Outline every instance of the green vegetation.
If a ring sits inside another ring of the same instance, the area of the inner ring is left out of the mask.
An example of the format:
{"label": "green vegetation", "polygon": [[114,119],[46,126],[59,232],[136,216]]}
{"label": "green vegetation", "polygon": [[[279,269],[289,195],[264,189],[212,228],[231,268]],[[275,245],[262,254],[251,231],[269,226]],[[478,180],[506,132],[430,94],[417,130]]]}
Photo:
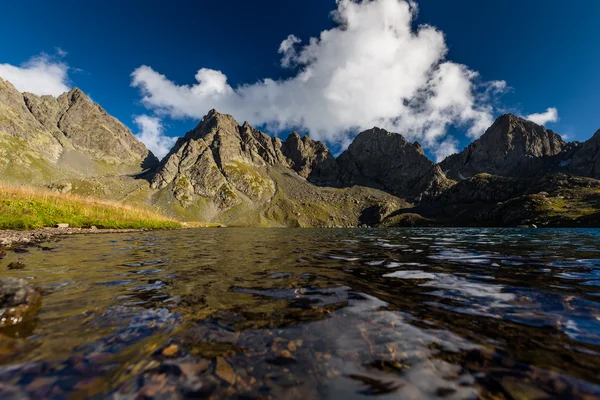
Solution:
{"label": "green vegetation", "polygon": [[23,230],[54,226],[59,223],[66,223],[73,227],[80,227],[84,228],[94,226],[103,229],[158,229],[177,228],[181,227],[181,223],[155,213],[147,209],[133,207],[113,202],[103,202],[70,195],[55,194],[50,192],[28,188],[18,188],[6,186],[0,186],[0,229],[8,229]]}
{"label": "green vegetation", "polygon": [[227,177],[235,184],[239,184],[238,190],[241,188],[247,188],[244,193],[251,197],[259,197],[266,191],[273,192],[274,189],[270,181],[264,178],[254,169],[238,161],[234,161],[223,166],[223,169]]}

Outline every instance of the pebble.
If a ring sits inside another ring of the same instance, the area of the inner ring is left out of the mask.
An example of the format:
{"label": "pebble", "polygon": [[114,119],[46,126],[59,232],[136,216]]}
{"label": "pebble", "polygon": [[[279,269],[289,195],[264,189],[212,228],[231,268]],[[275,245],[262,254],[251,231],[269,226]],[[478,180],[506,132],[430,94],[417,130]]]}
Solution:
{"label": "pebble", "polygon": [[171,345],[169,346],[163,350],[162,354],[167,357],[172,357],[178,353],[178,349],[179,350],[177,345]]}

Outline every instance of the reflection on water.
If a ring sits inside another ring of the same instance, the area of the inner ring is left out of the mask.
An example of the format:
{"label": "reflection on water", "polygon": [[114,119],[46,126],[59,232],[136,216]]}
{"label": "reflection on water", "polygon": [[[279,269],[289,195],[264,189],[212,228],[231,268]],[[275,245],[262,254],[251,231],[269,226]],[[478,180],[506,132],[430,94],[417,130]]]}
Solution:
{"label": "reflection on water", "polygon": [[[218,229],[72,237],[3,259],[2,275],[27,278],[44,289],[44,305],[39,317],[0,333],[0,398],[188,398],[192,397],[309,398],[447,398],[451,399],[592,398],[600,394],[600,230],[446,229],[348,230],[299,230]],[[20,271],[7,271],[4,264],[19,260],[28,266]]]}

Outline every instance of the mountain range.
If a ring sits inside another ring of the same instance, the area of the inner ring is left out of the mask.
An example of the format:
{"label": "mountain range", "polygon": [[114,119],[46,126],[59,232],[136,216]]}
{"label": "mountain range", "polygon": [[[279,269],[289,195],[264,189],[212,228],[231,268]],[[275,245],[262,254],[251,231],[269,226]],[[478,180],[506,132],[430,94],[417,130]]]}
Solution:
{"label": "mountain range", "polygon": [[418,142],[411,143],[402,136],[376,127],[358,134],[347,150],[335,158],[325,144],[294,132],[284,140],[267,135],[244,122],[241,126],[232,116],[211,110],[194,129],[179,138],[167,156],[159,160],[120,122],[76,88],[56,98],[19,92],[8,82],[0,79],[0,183],[25,184],[49,188],[55,191],[151,207],[183,221],[216,222],[232,226],[304,226],[331,227],[420,225],[511,226],[527,225],[596,226],[600,220],[600,131],[587,141],[567,143],[557,134],[534,123],[509,114],[501,116],[484,134],[461,152],[450,156],[437,165],[429,159]]}

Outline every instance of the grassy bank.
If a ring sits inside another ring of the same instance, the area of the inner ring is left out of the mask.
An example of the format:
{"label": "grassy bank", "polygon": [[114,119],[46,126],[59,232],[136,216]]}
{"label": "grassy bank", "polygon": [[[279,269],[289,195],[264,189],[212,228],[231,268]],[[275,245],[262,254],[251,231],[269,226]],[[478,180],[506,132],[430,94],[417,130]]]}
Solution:
{"label": "grassy bank", "polygon": [[0,229],[25,230],[53,226],[60,223],[66,223],[73,227],[79,227],[84,228],[94,226],[101,229],[150,229],[177,228],[182,225],[178,222],[146,209],[133,207],[113,202],[98,201],[70,195],[58,194],[38,189],[20,187],[0,186]]}

